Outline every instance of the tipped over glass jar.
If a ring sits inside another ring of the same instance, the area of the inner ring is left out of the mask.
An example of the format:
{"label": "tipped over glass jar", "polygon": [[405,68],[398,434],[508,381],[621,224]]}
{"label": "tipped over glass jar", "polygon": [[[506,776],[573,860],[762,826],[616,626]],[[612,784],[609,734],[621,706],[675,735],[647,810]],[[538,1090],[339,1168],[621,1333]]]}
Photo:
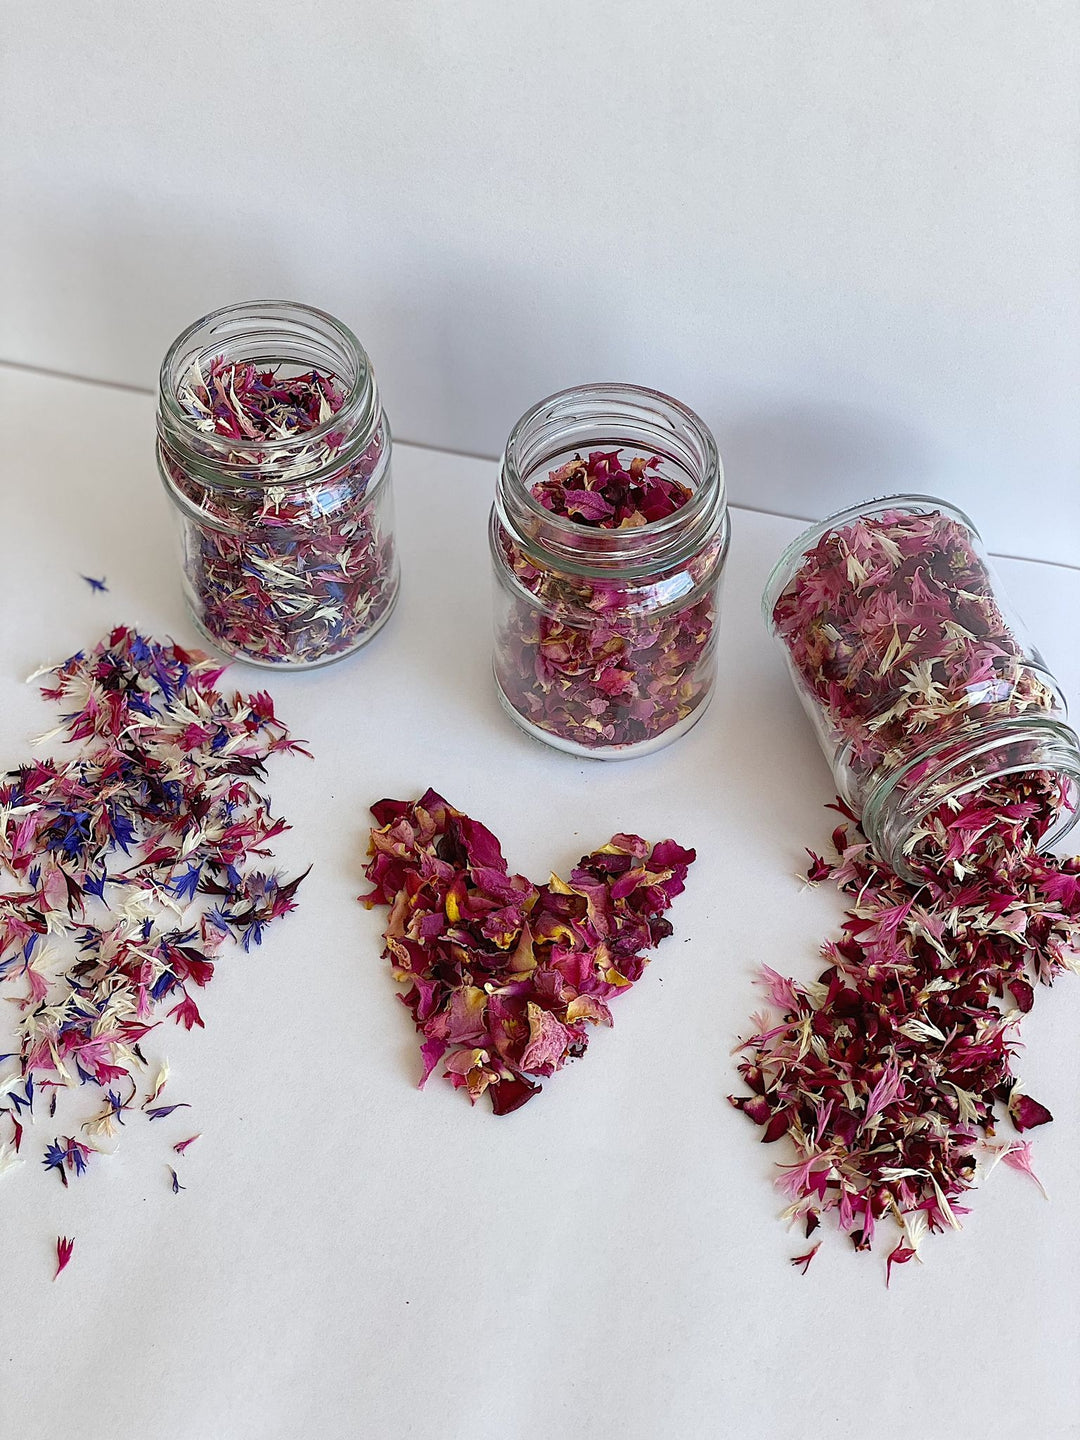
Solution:
{"label": "tipped over glass jar", "polygon": [[489,532],[495,580],[494,674],[503,708],[529,735],[571,754],[607,760],[643,755],[673,742],[700,719],[714,692],[720,585],[730,537],[722,464],[712,434],[698,416],[672,397],[631,385],[595,384],[565,390],[537,404],[514,426],[502,458]]}
{"label": "tipped over glass jar", "polygon": [[857,819],[878,856],[899,876],[913,882],[928,870],[963,881],[976,852],[984,865],[989,835],[1007,821],[1009,835],[1036,849],[1048,849],[1077,823],[1080,794],[1080,743],[1070,725],[1061,688],[1004,597],[973,523],[957,508],[930,496],[900,495],[843,510],[800,534],[777,563],[762,598],[765,621],[782,646],[793,682],[831,768],[840,798]]}
{"label": "tipped over glass jar", "polygon": [[198,320],[178,337],[165,356],[160,375],[157,454],[160,474],[177,513],[185,597],[198,629],[218,649],[253,664],[294,669],[317,667],[350,655],[374,636],[393,609],[398,589],[390,474],[391,438],[369,359],[351,330],[323,311],[291,302],[254,302],[227,307]]}

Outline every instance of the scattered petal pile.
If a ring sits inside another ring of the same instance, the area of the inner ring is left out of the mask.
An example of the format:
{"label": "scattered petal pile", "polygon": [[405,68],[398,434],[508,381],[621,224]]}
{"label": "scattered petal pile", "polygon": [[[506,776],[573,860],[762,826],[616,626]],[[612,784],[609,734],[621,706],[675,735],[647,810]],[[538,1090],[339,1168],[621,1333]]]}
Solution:
{"label": "scattered petal pile", "polygon": [[[118,627],[92,651],[80,652],[54,671],[42,693],[61,707],[62,723],[52,734],[70,743],[64,759],[28,763],[0,780],[0,978],[18,1015],[16,1047],[0,1061],[17,1063],[17,1072],[0,1077],[0,1119],[8,1123],[15,1152],[22,1147],[24,1121],[47,1094],[52,1115],[58,1093],[85,1085],[100,1093],[100,1110],[81,1127],[88,1138],[58,1136],[44,1148],[42,1163],[64,1183],[83,1174],[99,1139],[114,1136],[128,1114],[139,1112],[144,1036],[168,1018],[188,1029],[203,1024],[193,993],[211,981],[217,956],[230,935],[248,947],[260,941],[264,925],[292,910],[301,877],[287,881],[263,867],[273,841],[287,826],[273,817],[258,784],[269,756],[299,750],[264,693],[226,698],[216,688],[223,667],[204,655]],[[186,1105],[156,1105],[168,1073],[163,1065],[147,1088],[141,1112],[155,1121]]]}
{"label": "scattered petal pile", "polygon": [[372,807],[371,860],[365,872],[374,887],[362,903],[390,907],[385,939],[395,978],[409,987],[402,996],[422,1037],[423,1085],[437,1063],[454,1086],[465,1088],[473,1102],[486,1093],[496,1114],[513,1112],[541,1090],[540,1081],[586,1051],[590,1024],[611,1023],[608,1001],[640,978],[647,962],[645,953],[673,930],[663,913],[682,890],[695,853],[668,839],[652,846],[635,836],[620,834],[581,861],[567,884],[554,875],[542,886],[509,872],[499,843],[491,832],[430,790],[416,803],[384,799]]}
{"label": "scattered petal pile", "polygon": [[[591,749],[634,745],[656,737],[687,718],[708,696],[716,614],[715,586],[686,605],[670,605],[711,576],[720,552],[720,541],[711,542],[698,556],[670,576],[658,574],[645,583],[621,579],[588,578],[538,564],[504,532],[496,537],[505,562],[524,591],[510,597],[496,637],[496,673],[505,698],[523,718],[546,732]],[[684,483],[658,474],[659,459],[636,457],[625,467],[615,451],[579,456],[535,484],[531,492],[544,508],[593,532],[636,528],[674,515],[693,495]]]}
{"label": "scattered petal pile", "polygon": [[1000,781],[992,800],[1004,817],[992,832],[984,867],[967,851],[972,870],[962,886],[930,878],[916,889],[879,864],[860,831],[841,824],[834,833],[835,860],[813,856],[808,875],[814,882],[829,877],[854,900],[846,914],[842,938],[822,946],[828,966],[814,982],[802,984],[766,969],[763,982],[776,1013],[757,1016],[739,1069],[752,1094],[731,1098],[774,1141],[786,1135],[795,1143],[797,1162],[783,1165],[778,1184],[792,1202],[787,1215],[804,1221],[809,1236],[830,1209],[858,1249],[869,1249],[879,1220],[891,1217],[904,1231],[892,1263],[914,1258],[925,1231],[957,1226],[964,1208],[955,1202],[974,1184],[979,1155],[1031,1171],[1029,1145],[1019,1139],[991,1145],[1002,1107],[1020,1132],[1051,1120],[1047,1107],[1022,1092],[1013,1069],[1018,1022],[1033,1005],[1038,983],[1049,985],[1063,970],[1076,970],[1080,939],[1080,859],[1057,860],[1037,854],[1040,824],[1006,817],[1009,808],[1036,808],[1049,825],[1054,797],[1039,796],[1040,778],[1019,776]]}
{"label": "scattered petal pile", "polygon": [[[389,437],[381,425],[364,452],[333,469],[336,456],[348,452],[348,429],[322,429],[343,407],[345,396],[336,376],[315,371],[291,376],[218,357],[205,373],[194,367],[177,397],[194,431],[236,443],[223,454],[217,444],[207,458],[227,473],[225,484],[208,483],[204,465],[193,465],[162,437],[161,460],[169,479],[185,501],[183,559],[189,598],[206,633],[225,650],[265,663],[314,664],[349,652],[384,620],[396,596],[397,574],[389,517],[379,509],[389,503],[387,486],[380,484]],[[261,484],[258,467],[268,462],[275,466],[275,484]],[[282,453],[281,445],[293,438],[297,443]]]}
{"label": "scattered petal pile", "polygon": [[[886,1268],[914,1259],[927,1232],[958,1226],[980,1159],[1033,1173],[1028,1140],[993,1138],[1005,1111],[1019,1133],[1050,1121],[1050,1110],[1023,1090],[1014,1069],[1018,1022],[1034,1003],[1037,986],[1080,966],[1080,861],[1049,858],[1038,853],[1069,797],[1062,777],[1032,768],[991,779],[930,809],[911,837],[911,879],[902,879],[880,861],[844,802],[837,803],[848,822],[833,831],[834,859],[811,855],[810,882],[831,878],[851,900],[839,938],[822,946],[827,968],[810,984],[764,969],[771,1010],[756,1016],[739,1069],[750,1091],[731,1101],[761,1127],[766,1143],[789,1137],[796,1151],[777,1182],[809,1237],[830,1210],[858,1250],[870,1249],[879,1223],[887,1218],[901,1227]],[[892,513],[830,532],[808,556],[775,608],[775,618],[802,681],[820,702],[829,725],[849,746],[856,775],[910,756],[938,735],[971,731],[983,716],[1052,708],[1057,701],[1028,663],[998,610],[987,574],[960,526],[944,516]],[[816,1248],[792,1263],[808,1266]]]}

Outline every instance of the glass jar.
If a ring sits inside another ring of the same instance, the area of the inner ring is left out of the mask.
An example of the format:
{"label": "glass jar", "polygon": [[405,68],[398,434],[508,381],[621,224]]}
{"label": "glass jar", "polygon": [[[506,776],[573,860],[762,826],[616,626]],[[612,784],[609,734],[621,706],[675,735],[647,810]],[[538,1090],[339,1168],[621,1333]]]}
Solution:
{"label": "glass jar", "polygon": [[793,682],[829,763],[840,798],[854,815],[880,858],[906,880],[918,879],[919,864],[948,858],[948,818],[976,793],[1007,776],[1029,776],[1033,801],[1046,809],[1046,829],[1038,834],[1043,849],[1062,837],[1077,820],[1080,795],[1080,741],[1067,723],[1063,693],[1006,600],[972,521],[955,507],[933,497],[901,495],[845,509],[799,535],[777,563],[762,598],[766,624],[781,643]]}
{"label": "glass jar", "polygon": [[495,580],[494,671],[500,700],[511,717],[532,736],[571,754],[609,760],[641,755],[673,742],[700,719],[714,691],[720,582],[730,538],[722,465],[713,436],[700,418],[676,400],[652,390],[620,384],[594,384],[563,391],[537,404],[514,426],[502,458],[489,530]]}
{"label": "glass jar", "polygon": [[213,646],[256,665],[306,669],[344,658],[372,638],[393,609],[398,590],[398,567],[393,538],[390,435],[369,359],[351,331],[327,313],[291,302],[254,302],[228,306],[193,323],[171,346],[160,369],[157,464],[178,519],[185,596],[196,625]]}

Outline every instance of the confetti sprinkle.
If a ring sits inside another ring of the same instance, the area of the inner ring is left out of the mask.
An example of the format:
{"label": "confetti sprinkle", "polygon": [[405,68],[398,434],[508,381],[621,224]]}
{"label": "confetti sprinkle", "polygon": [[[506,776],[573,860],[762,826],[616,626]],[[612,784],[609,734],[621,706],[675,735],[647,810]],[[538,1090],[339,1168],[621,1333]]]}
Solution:
{"label": "confetti sprinkle", "polygon": [[54,1281],[67,1266],[72,1256],[74,1245],[74,1238],[56,1237],[56,1269],[53,1277]]}
{"label": "confetti sprinkle", "polygon": [[361,903],[390,907],[384,939],[395,979],[409,987],[401,997],[422,1036],[423,1084],[438,1063],[453,1086],[466,1089],[472,1103],[486,1093],[496,1114],[513,1112],[541,1090],[540,1081],[587,1051],[590,1025],[612,1023],[608,1002],[639,979],[647,963],[644,953],[673,931],[663,914],[683,888],[694,853],[667,839],[651,846],[636,836],[618,834],[601,849],[583,858],[566,883],[554,875],[541,887],[509,871],[498,841],[491,832],[430,790],[416,803],[384,799],[372,807],[371,860],[365,872],[374,887]]}
{"label": "confetti sprinkle", "polygon": [[[724,542],[716,538],[672,575],[659,569],[645,581],[580,576],[539,561],[498,524],[493,535],[499,555],[517,583],[506,598],[497,626],[495,662],[497,680],[506,700],[532,726],[589,749],[632,746],[652,739],[684,720],[709,697],[716,616],[715,568]],[[625,466],[618,451],[596,452],[569,461],[532,486],[532,495],[546,510],[583,528],[583,558],[592,553],[584,541],[590,532],[635,529],[678,513],[694,493],[679,481],[658,474],[659,458],[635,457]],[[668,592],[676,598],[690,590],[701,596],[688,605],[672,608]]]}
{"label": "confetti sprinkle", "polygon": [[[836,803],[847,822],[833,831],[833,859],[810,853],[809,882],[831,879],[849,899],[840,937],[822,945],[826,967],[813,982],[799,983],[765,966],[761,978],[770,1009],[754,1017],[738,1069],[750,1092],[730,1100],[763,1130],[763,1143],[789,1139],[797,1159],[781,1162],[777,1185],[790,1201],[786,1218],[804,1223],[808,1236],[830,1212],[858,1250],[870,1250],[880,1221],[895,1221],[901,1236],[887,1256],[886,1274],[915,1258],[927,1233],[958,1227],[981,1160],[1001,1160],[1032,1175],[1029,1143],[992,1144],[1002,1103],[1019,1131],[1051,1121],[1049,1109],[1018,1089],[1013,1067],[1019,1022],[1035,1001],[1036,987],[1080,966],[1080,860],[1059,860],[1039,853],[1064,802],[1061,776],[1024,768],[989,780],[930,807],[909,838],[912,877],[901,878],[881,860],[844,801]],[[996,606],[988,576],[959,525],[943,516],[888,513],[825,535],[776,603],[775,616],[799,675],[847,746],[856,773],[869,774],[942,734],[966,733],[982,715],[1047,710],[1055,697],[1030,669]]]}
{"label": "confetti sprinkle", "polygon": [[[160,458],[163,474],[184,502],[182,516],[187,593],[196,618],[211,640],[225,651],[265,664],[314,665],[342,656],[369,638],[387,617],[397,594],[397,566],[392,537],[388,470],[389,432],[381,422],[363,452],[357,455],[350,425],[326,429],[345,404],[345,392],[335,375],[315,370],[296,375],[218,356],[204,370],[193,366],[176,394],[191,434],[180,439],[161,426]],[[200,434],[228,441],[230,445],[199,446]],[[207,456],[222,476],[220,484],[207,477]],[[274,465],[273,483],[265,483],[259,467]],[[293,438],[298,442],[283,455],[280,443]]]}
{"label": "confetti sprinkle", "polygon": [[[82,1128],[88,1136],[113,1136],[143,1088],[139,1077],[148,1068],[139,1043],[168,1016],[185,1025],[191,989],[207,986],[227,938],[257,945],[264,926],[295,908],[296,880],[284,880],[264,868],[273,842],[288,826],[273,815],[258,785],[271,755],[307,751],[290,737],[267,694],[224,697],[217,688],[223,666],[204,655],[119,627],[90,652],[80,652],[50,674],[42,693],[61,708],[65,759],[32,761],[0,779],[0,981],[17,1013],[19,1074],[0,1080],[0,1113],[11,1121],[16,1149],[23,1137],[19,1116],[32,1113],[36,1093],[45,1085],[55,1095],[86,1087],[103,1102]],[[43,1164],[64,1182],[83,1173],[95,1147],[65,1135],[46,1145]],[[155,1105],[169,1072],[163,1063],[145,1090],[146,1117],[159,1120],[187,1104]]]}

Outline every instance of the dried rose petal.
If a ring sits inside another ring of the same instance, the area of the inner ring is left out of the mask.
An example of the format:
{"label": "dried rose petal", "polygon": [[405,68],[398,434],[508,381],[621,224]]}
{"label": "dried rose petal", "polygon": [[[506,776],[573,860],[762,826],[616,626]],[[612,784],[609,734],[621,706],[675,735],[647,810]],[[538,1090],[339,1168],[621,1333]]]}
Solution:
{"label": "dried rose petal", "polygon": [[1053,1117],[1050,1111],[1039,1102],[1028,1096],[1019,1093],[1014,1089],[1009,1097],[1008,1106],[1009,1112],[1015,1126],[1020,1132],[1051,1122]]}
{"label": "dried rose petal", "polygon": [[540,887],[509,871],[498,841],[491,832],[430,790],[415,803],[384,799],[372,806],[371,859],[365,872],[373,887],[362,903],[390,908],[384,938],[396,979],[408,986],[402,997],[422,1037],[423,1083],[439,1062],[451,1084],[466,1089],[472,1101],[487,1094],[496,1114],[511,1113],[540,1091],[540,1081],[586,1051],[590,1024],[610,1024],[609,1000],[641,977],[649,950],[671,931],[663,913],[682,890],[695,853],[667,840],[651,847],[637,836],[617,835],[603,848],[582,858],[567,883],[554,876]]}

